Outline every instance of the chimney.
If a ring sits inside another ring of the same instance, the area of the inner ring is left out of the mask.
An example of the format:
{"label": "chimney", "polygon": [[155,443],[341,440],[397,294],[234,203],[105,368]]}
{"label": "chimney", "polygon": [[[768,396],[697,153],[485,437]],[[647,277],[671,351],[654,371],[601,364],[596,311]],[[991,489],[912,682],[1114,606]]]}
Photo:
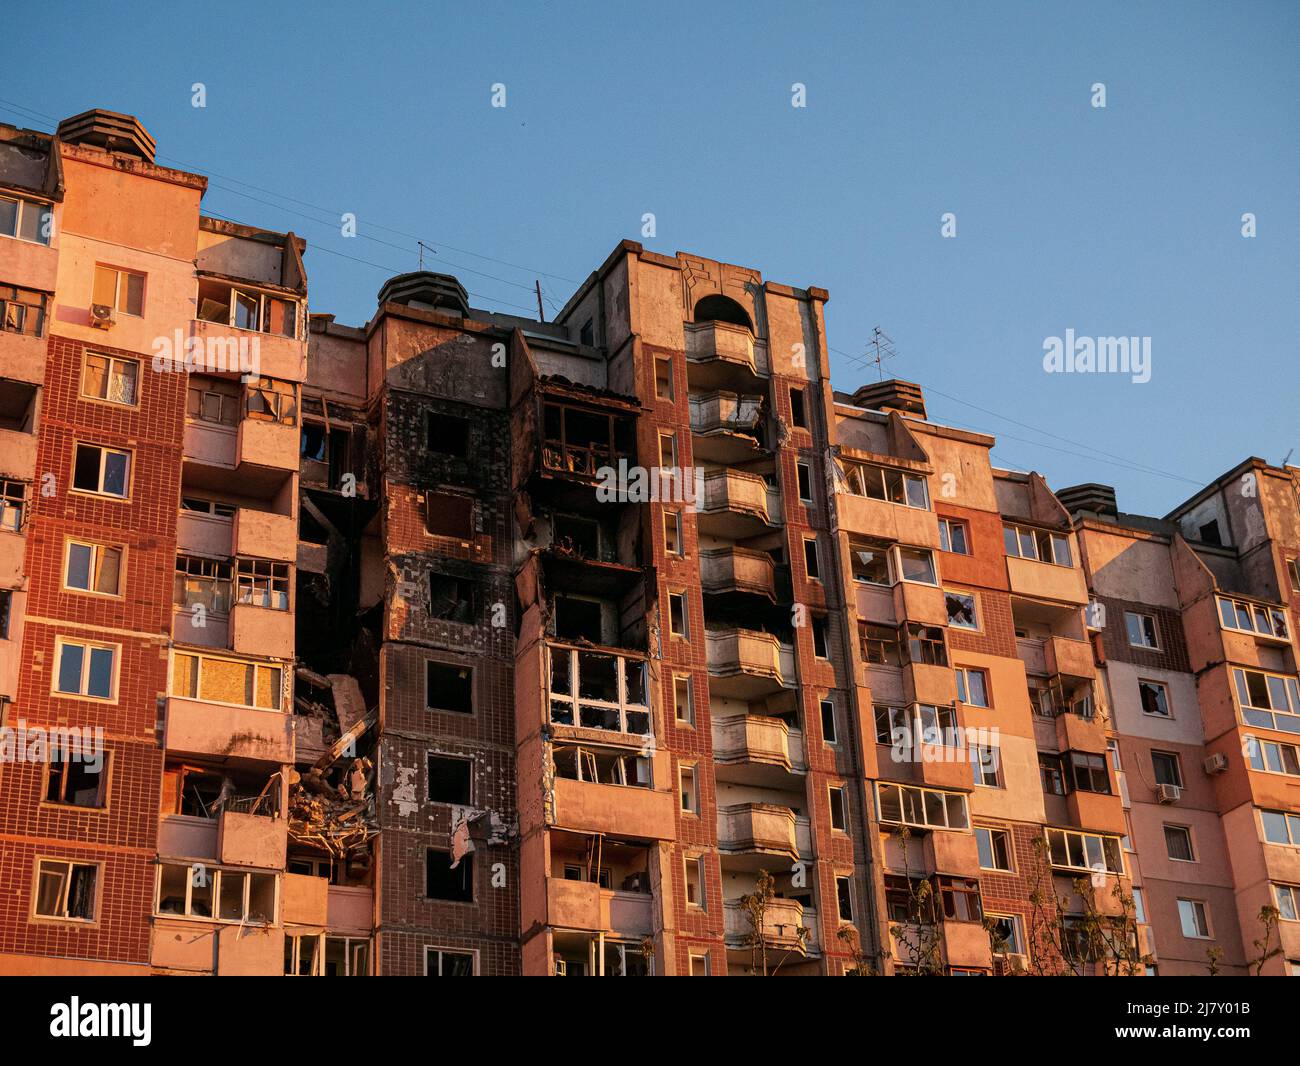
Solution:
{"label": "chimney", "polygon": [[925,420],[927,416],[922,388],[917,384],[897,379],[892,379],[860,387],[852,396],[852,403],[861,408],[886,412],[895,410]]}
{"label": "chimney", "polygon": [[393,302],[420,309],[441,311],[464,318],[469,317],[468,294],[457,278],[451,275],[426,271],[418,271],[396,276],[385,282],[378,295],[378,303]]}
{"label": "chimney", "polygon": [[58,125],[56,135],[63,143],[95,146],[112,153],[129,155],[151,163],[155,162],[156,142],[139,121],[133,116],[96,108],[63,120]]}
{"label": "chimney", "polygon": [[1060,502],[1072,516],[1082,513],[1100,517],[1116,517],[1118,513],[1116,493],[1114,487],[1096,483],[1086,483],[1056,490],[1055,494]]}

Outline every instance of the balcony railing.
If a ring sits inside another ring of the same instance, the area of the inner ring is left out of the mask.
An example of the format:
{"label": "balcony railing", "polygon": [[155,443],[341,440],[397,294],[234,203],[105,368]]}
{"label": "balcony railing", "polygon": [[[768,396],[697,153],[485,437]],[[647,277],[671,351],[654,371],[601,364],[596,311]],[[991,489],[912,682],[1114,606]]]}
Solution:
{"label": "balcony railing", "polygon": [[699,554],[702,590],[709,593],[746,592],[765,596],[772,600],[776,599],[775,562],[770,553],[735,547],[702,550]]}

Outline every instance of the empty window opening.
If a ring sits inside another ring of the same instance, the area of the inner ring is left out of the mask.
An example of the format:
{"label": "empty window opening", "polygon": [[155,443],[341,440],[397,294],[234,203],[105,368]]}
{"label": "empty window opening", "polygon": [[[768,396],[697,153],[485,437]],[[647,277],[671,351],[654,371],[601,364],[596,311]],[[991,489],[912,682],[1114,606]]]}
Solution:
{"label": "empty window opening", "polygon": [[473,902],[473,867],[471,858],[465,856],[453,870],[451,852],[435,849],[428,849],[426,855],[426,896],[431,899],[460,902]]}
{"label": "empty window opening", "polygon": [[457,458],[467,458],[469,453],[469,419],[430,411],[427,415],[427,446],[430,451]]}
{"label": "empty window opening", "polygon": [[473,618],[473,583],[468,579],[450,576],[431,571],[429,575],[430,593],[430,614],[432,618],[469,624]]}
{"label": "empty window opening", "polygon": [[473,763],[467,759],[432,755],[428,755],[428,780],[427,789],[428,799],[433,802],[466,805],[471,804],[471,784]]}
{"label": "empty window opening", "polygon": [[445,711],[468,714],[473,713],[473,669],[466,667],[430,661],[426,663],[426,705],[429,710]]}

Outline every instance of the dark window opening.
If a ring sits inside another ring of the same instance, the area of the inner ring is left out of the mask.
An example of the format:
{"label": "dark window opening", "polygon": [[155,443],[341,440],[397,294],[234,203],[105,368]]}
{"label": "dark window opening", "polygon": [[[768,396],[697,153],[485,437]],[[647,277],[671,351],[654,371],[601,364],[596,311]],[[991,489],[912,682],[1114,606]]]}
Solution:
{"label": "dark window opening", "polygon": [[594,324],[592,319],[588,318],[582,325],[580,329],[579,343],[585,346],[594,346]]}
{"label": "dark window opening", "polygon": [[465,759],[428,755],[428,799],[434,802],[465,805],[471,804],[471,781],[472,761]]}
{"label": "dark window opening", "polygon": [[473,869],[471,856],[464,856],[455,869],[451,869],[451,854],[445,850],[429,849],[426,855],[426,896],[431,899],[461,902],[473,902]]}
{"label": "dark window opening", "polygon": [[9,639],[10,622],[12,609],[12,591],[7,589],[0,589],[0,641]]}
{"label": "dark window opening", "polygon": [[602,643],[602,606],[599,602],[557,595],[554,600],[554,615],[555,637],[567,640],[585,640],[597,644]]}
{"label": "dark window opening", "polygon": [[564,515],[554,515],[553,520],[552,547],[559,551],[573,554],[585,559],[600,560],[600,531],[598,523],[593,519]]}
{"label": "dark window opening", "polygon": [[463,623],[471,623],[473,616],[473,583],[466,579],[430,572],[430,614],[432,618]]}
{"label": "dark window opening", "polygon": [[429,532],[435,535],[452,537],[464,540],[472,539],[474,535],[474,513],[473,498],[466,496],[428,491],[426,495],[426,524]]}
{"label": "dark window opening", "polygon": [[1199,535],[1202,542],[1212,545],[1221,545],[1222,541],[1218,521],[1216,519],[1199,526]]}
{"label": "dark window opening", "polygon": [[325,462],[327,453],[327,435],[323,424],[304,421],[302,426],[301,447],[301,457],[309,461]]}
{"label": "dark window opening", "polygon": [[805,406],[805,398],[803,389],[792,388],[790,392],[791,410],[791,421],[794,426],[800,428],[808,428]]}
{"label": "dark window opening", "polygon": [[811,469],[806,463],[797,463],[797,478],[799,499],[803,502],[811,502],[813,498],[812,491]]}
{"label": "dark window opening", "polygon": [[813,539],[806,539],[804,543],[805,568],[807,576],[811,579],[819,579],[819,572],[817,542]]}
{"label": "dark window opening", "polygon": [[468,714],[473,713],[473,668],[430,661],[426,663],[426,707],[431,710],[445,711]]}
{"label": "dark window opening", "polygon": [[829,642],[828,623],[826,618],[822,616],[813,616],[812,621],[812,631],[815,655],[820,658],[829,658]]}
{"label": "dark window opening", "polygon": [[427,445],[429,450],[441,454],[463,459],[468,457],[469,449],[469,419],[430,411],[427,415]]}
{"label": "dark window opening", "polygon": [[59,762],[52,762],[50,766],[45,799],[51,803],[90,808],[99,808],[104,806],[103,788],[106,764],[103,758],[95,768],[80,760],[65,759]]}
{"label": "dark window opening", "polygon": [[836,877],[836,884],[837,904],[839,920],[847,922],[853,921],[852,893],[851,888],[851,877]]}
{"label": "dark window opening", "polygon": [[697,323],[716,321],[737,325],[752,331],[752,323],[748,314],[740,304],[731,298],[716,293],[704,297],[696,305],[694,311],[694,319]]}

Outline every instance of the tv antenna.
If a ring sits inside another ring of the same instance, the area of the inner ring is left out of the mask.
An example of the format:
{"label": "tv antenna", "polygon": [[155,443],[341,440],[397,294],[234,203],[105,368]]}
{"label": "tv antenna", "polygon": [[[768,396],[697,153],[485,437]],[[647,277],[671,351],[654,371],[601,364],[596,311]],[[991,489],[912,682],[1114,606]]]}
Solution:
{"label": "tv antenna", "polygon": [[424,253],[426,249],[432,254],[436,254],[436,251],[426,244],[421,240],[417,240],[419,260],[419,269],[422,273],[424,269]]}
{"label": "tv antenna", "polygon": [[875,365],[878,372],[880,381],[884,381],[884,363],[898,356],[893,339],[877,325],[873,330],[862,357],[865,362]]}

